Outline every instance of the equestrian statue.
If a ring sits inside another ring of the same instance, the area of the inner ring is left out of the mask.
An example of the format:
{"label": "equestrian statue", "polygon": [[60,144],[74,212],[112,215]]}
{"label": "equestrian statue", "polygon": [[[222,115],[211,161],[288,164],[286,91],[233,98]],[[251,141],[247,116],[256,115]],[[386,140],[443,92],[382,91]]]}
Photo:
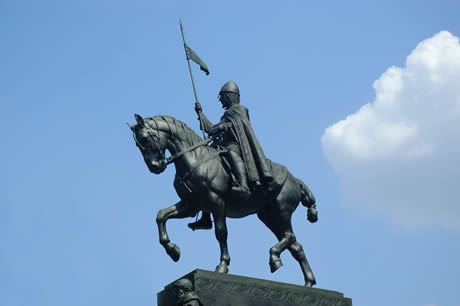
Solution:
{"label": "equestrian statue", "polygon": [[[166,220],[193,217],[202,211],[202,219],[188,225],[192,230],[211,229],[213,225],[210,217],[214,220],[215,234],[220,246],[220,261],[216,268],[216,272],[227,273],[230,260],[227,244],[227,234],[226,218],[241,218],[254,213],[274,233],[279,241],[270,250],[269,262],[272,273],[282,266],[280,255],[286,248],[299,263],[304,276],[306,287],[311,287],[317,283],[309,265],[302,246],[297,240],[292,228],[291,216],[300,203],[307,208],[307,219],[313,223],[318,220],[315,199],[309,188],[299,179],[293,176],[283,165],[273,162],[267,158],[251,126],[247,108],[240,104],[240,91],[234,80],[223,84],[218,97],[225,111],[218,124],[214,124],[203,114],[201,105],[197,101],[195,108],[200,120],[202,130],[211,137],[203,139],[184,123],[170,116],[157,116],[146,118],[135,114],[136,124],[130,125],[136,145],[139,149],[149,170],[153,173],[160,174],[165,170],[168,164],[174,164],[176,171],[174,187],[180,199],[176,204],[159,211],[156,220],[158,226],[160,242],[174,262],[179,260],[180,250],[178,246],[170,241],[166,227]],[[165,150],[170,152],[170,157],[165,158]]]}

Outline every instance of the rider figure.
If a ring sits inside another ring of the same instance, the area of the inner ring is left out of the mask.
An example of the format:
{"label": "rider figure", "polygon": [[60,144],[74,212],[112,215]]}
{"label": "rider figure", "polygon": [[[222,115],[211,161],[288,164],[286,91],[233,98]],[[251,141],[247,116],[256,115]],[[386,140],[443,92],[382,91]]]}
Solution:
{"label": "rider figure", "polygon": [[[220,144],[225,150],[224,154],[229,163],[236,180],[233,184],[232,189],[232,194],[238,198],[244,200],[249,199],[251,193],[250,186],[269,186],[273,183],[273,178],[270,164],[267,160],[261,147],[250,124],[248,109],[240,104],[240,95],[238,85],[233,81],[229,81],[224,84],[219,93],[218,97],[225,111],[218,124],[214,125],[210,122],[202,112],[201,105],[197,103],[195,110],[202,120],[202,125],[205,132],[212,136],[219,135],[221,140]],[[202,218],[196,222],[188,224],[191,229],[208,229],[212,228],[210,213],[203,213]]]}

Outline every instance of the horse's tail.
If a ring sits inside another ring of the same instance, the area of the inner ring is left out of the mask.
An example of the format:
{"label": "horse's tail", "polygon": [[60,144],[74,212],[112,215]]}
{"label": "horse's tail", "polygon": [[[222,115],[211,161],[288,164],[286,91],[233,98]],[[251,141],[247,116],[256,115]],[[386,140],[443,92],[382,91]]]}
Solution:
{"label": "horse's tail", "polygon": [[306,186],[306,184],[301,181],[301,180],[297,178],[297,181],[301,189],[301,201],[302,205],[308,208],[309,208],[315,205],[316,201],[316,200],[313,194],[310,189]]}

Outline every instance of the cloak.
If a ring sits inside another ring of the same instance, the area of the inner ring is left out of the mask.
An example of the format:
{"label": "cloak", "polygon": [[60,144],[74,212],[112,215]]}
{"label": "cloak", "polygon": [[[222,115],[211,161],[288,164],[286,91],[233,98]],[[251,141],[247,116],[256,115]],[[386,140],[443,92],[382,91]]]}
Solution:
{"label": "cloak", "polygon": [[246,167],[248,178],[250,182],[258,182],[262,183],[271,182],[273,178],[271,167],[253,130],[250,123],[248,109],[240,104],[234,104],[224,112],[220,122],[228,121],[232,123],[231,129],[240,147],[242,157]]}

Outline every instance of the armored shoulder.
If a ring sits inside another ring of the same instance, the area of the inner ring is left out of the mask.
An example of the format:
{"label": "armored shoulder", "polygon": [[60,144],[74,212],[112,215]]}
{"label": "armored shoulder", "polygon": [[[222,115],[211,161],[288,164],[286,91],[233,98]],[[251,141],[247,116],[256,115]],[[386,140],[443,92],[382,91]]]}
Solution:
{"label": "armored shoulder", "polygon": [[241,105],[237,104],[226,110],[223,116],[224,117],[239,119],[244,119],[248,118],[248,112],[247,108]]}

